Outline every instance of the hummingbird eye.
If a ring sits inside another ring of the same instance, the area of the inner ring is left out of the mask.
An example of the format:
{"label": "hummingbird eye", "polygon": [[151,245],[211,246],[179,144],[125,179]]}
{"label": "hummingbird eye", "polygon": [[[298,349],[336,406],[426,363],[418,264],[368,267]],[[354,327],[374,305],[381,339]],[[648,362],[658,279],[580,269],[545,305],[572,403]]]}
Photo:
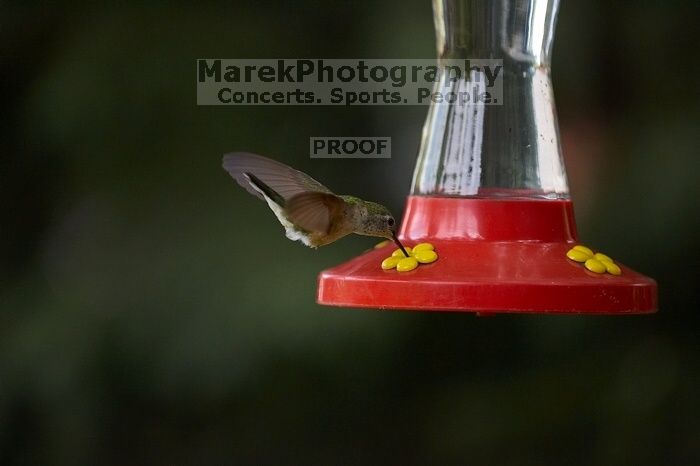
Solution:
{"label": "hummingbird eye", "polygon": [[395,220],[391,217],[390,216],[387,220],[387,222],[388,226],[393,227],[395,223]]}

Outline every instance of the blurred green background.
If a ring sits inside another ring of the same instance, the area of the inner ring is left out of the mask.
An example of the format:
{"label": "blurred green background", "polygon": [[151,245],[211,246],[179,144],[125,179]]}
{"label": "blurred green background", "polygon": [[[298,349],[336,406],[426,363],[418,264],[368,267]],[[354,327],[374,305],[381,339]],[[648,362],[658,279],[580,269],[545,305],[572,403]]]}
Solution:
{"label": "blurred green background", "polygon": [[[698,339],[700,241],[698,123],[697,7],[693,1],[562,1],[553,58],[553,76],[570,184],[582,239],[660,282],[660,313],[643,317],[501,316],[481,319],[470,314],[378,312],[323,308],[314,303],[317,272],[352,257],[377,241],[355,236],[316,251],[288,241],[268,208],[235,185],[219,165],[222,153],[242,148],[274,157],[311,173],[336,191],[383,201],[399,213],[408,191],[426,107],[196,107],[196,58],[355,57],[427,58],[435,55],[430,2],[392,0],[384,2],[113,2],[0,2],[0,432],[0,464],[461,464],[700,465],[700,350]],[[372,135],[393,137],[392,160],[309,160],[309,136]]]}

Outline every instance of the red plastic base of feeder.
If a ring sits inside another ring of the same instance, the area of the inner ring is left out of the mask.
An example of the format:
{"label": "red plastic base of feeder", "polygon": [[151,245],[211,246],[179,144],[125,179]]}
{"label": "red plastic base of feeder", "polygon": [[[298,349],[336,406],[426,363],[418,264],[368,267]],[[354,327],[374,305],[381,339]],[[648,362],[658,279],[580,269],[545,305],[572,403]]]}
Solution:
{"label": "red plastic base of feeder", "polygon": [[380,262],[396,248],[392,245],[370,251],[345,263],[322,272],[319,277],[318,302],[325,305],[381,309],[469,311],[485,314],[504,312],[535,313],[627,314],[655,312],[657,304],[657,282],[620,264],[623,273],[618,276],[590,272],[581,264],[567,259],[566,253],[577,241],[572,202],[559,200],[477,199],[413,196],[408,199],[405,217],[399,236],[405,245],[412,246],[420,242],[431,242],[440,257],[435,263],[421,265],[408,273],[381,269]]}

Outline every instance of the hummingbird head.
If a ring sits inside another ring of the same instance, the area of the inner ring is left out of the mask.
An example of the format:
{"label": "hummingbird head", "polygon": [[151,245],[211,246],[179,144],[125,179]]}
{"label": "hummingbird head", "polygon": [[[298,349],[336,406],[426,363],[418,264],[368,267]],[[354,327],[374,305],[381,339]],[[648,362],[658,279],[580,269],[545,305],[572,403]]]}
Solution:
{"label": "hummingbird head", "polygon": [[397,227],[397,223],[390,211],[385,206],[372,202],[364,201],[360,216],[360,225],[356,233],[365,235],[383,237],[394,241],[403,252],[406,257],[409,257],[403,246],[398,239],[396,233]]}
{"label": "hummingbird head", "polygon": [[394,239],[396,228],[396,222],[393,216],[387,208],[382,205],[373,202],[365,201],[363,205],[358,233],[371,236],[384,237],[390,239]]}

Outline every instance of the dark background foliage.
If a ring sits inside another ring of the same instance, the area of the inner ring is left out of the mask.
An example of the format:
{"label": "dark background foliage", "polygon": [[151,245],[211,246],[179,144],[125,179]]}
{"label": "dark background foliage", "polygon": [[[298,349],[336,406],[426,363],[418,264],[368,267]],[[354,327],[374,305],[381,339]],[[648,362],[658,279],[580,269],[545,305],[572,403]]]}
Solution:
{"label": "dark background foliage", "polygon": [[[316,274],[375,243],[357,236],[316,252],[288,241],[266,206],[237,188],[220,168],[221,153],[244,148],[278,158],[312,174],[337,191],[382,200],[399,213],[408,190],[426,107],[196,107],[194,60],[203,57],[433,57],[434,45],[430,2],[392,0],[384,2],[48,2],[2,2],[0,17],[0,464],[488,464],[687,465],[700,463],[698,308],[699,199],[697,13],[695,1],[562,1],[554,51],[553,76],[568,171],[582,238],[660,282],[660,313],[643,317],[474,316],[470,314],[376,312],[323,308],[314,303]],[[309,136],[338,135],[391,135],[394,158],[378,161],[308,159]]]}

